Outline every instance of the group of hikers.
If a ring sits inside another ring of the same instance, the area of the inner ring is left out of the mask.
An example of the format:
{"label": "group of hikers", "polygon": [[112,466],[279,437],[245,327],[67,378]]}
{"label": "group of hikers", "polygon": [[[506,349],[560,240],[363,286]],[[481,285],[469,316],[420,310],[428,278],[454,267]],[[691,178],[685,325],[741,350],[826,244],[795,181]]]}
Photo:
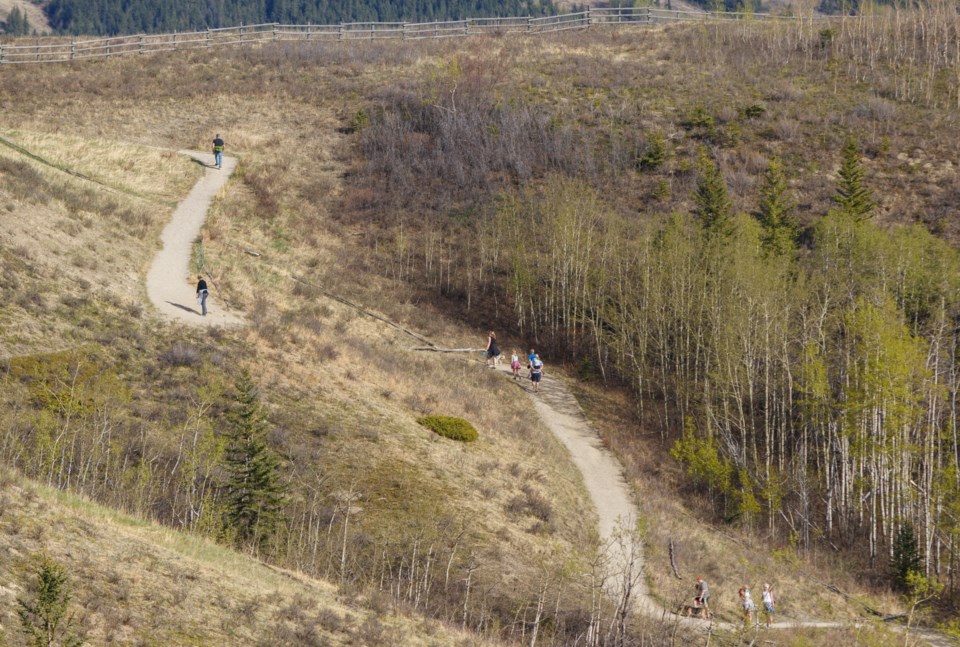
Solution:
{"label": "group of hikers", "polygon": [[[695,586],[695,595],[693,604],[688,610],[688,615],[695,614],[707,619],[711,617],[708,601],[710,595],[707,583],[701,575],[697,580]],[[747,626],[753,625],[755,614],[757,610],[748,585],[743,585],[738,591],[738,596],[743,614],[744,622]],[[775,612],[775,601],[772,588],[769,583],[764,583],[761,601],[763,605],[766,626],[770,628]]]}
{"label": "group of hikers", "polygon": [[[540,383],[544,372],[544,366],[540,357],[532,347],[527,357],[528,376],[532,383],[534,392],[539,392]],[[501,363],[502,352],[497,342],[495,331],[489,331],[487,345],[484,351],[484,356],[487,366],[494,369]],[[510,364],[513,380],[521,380],[520,371],[522,367],[520,356],[517,350],[513,348]]]}

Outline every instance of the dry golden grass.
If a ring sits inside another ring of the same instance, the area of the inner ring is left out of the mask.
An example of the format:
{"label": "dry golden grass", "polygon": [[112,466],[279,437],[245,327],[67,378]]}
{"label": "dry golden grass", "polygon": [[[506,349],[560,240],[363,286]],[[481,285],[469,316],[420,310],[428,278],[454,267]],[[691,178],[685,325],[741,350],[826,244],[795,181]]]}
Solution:
{"label": "dry golden grass", "polygon": [[[335,104],[337,77],[318,67],[304,84],[311,96],[274,102],[269,69],[240,67],[217,73],[224,92],[191,94],[209,66],[193,56],[178,71],[154,60],[156,74],[140,71],[131,62],[79,68],[80,77],[52,68],[34,80],[21,77],[14,82],[22,91],[0,95],[0,100],[16,104],[8,137],[38,155],[129,191],[116,194],[95,186],[92,190],[141,215],[140,229],[119,228],[104,208],[70,213],[68,196],[57,195],[38,207],[26,197],[5,199],[19,224],[1,240],[13,273],[25,275],[12,261],[25,248],[39,272],[36,285],[24,283],[21,292],[40,291],[48,302],[37,308],[15,307],[18,335],[3,335],[6,354],[36,352],[65,337],[79,316],[97,322],[137,303],[144,309],[136,322],[122,311],[115,325],[136,325],[149,348],[162,325],[143,302],[142,280],[172,200],[185,194],[197,172],[195,165],[168,152],[180,147],[205,150],[215,130],[224,133],[228,153],[240,157],[240,167],[213,209],[203,235],[207,269],[214,279],[214,308],[225,302],[252,315],[253,327],[221,333],[223,347],[236,347],[254,371],[297,471],[321,473],[332,493],[356,489],[363,497],[355,525],[369,534],[389,536],[411,525],[448,517],[459,521],[482,558],[477,580],[518,601],[535,591],[538,564],[556,554],[558,563],[577,557],[590,543],[595,521],[575,470],[561,446],[534,417],[525,395],[515,385],[485,369],[476,359],[411,353],[408,347],[421,343],[291,280],[292,275],[359,300],[400,320],[408,320],[442,344],[481,346],[483,335],[446,320],[433,308],[405,300],[403,288],[366,270],[352,250],[351,232],[331,215],[349,165],[342,157],[348,135],[339,132],[351,110]],[[415,423],[417,416],[427,413],[463,416],[477,427],[481,438],[469,446],[442,440]],[[132,357],[120,366],[142,399],[154,398],[134,375],[150,362],[153,350],[128,349],[113,330],[81,332],[80,339],[122,347]],[[90,183],[27,159],[45,183],[83,192]],[[34,103],[28,96],[48,84],[69,87],[68,99]],[[133,86],[113,86],[113,79],[134,76],[151,76],[150,96]],[[88,300],[83,312],[56,312],[56,300],[65,296]],[[158,439],[175,432],[160,421],[149,433]],[[187,98],[175,102],[166,96],[182,89]],[[0,148],[0,155],[20,160],[14,151]],[[390,72],[374,67],[363,72],[375,76]],[[242,250],[255,249],[263,255],[255,259]],[[158,411],[178,404],[154,402]]]}
{"label": "dry golden grass", "polygon": [[[749,70],[722,76],[716,68],[703,68],[696,78],[678,74],[696,57],[660,30],[633,35],[585,36],[529,41],[489,38],[460,43],[359,45],[351,49],[269,46],[258,50],[193,53],[6,72],[0,83],[0,105],[12,138],[42,155],[149,198],[116,195],[120,207],[141,214],[139,229],[121,230],[98,210],[70,212],[59,198],[41,206],[1,189],[0,205],[20,223],[1,239],[4,267],[21,278],[27,274],[17,258],[40,270],[38,287],[49,301],[78,292],[101,307],[104,299],[88,286],[105,286],[121,304],[142,303],[142,278],[168,207],[160,204],[184,195],[198,169],[168,152],[179,147],[206,150],[214,132],[221,132],[241,164],[211,213],[203,234],[205,257],[215,283],[215,299],[251,314],[252,327],[224,333],[221,340],[254,368],[275,420],[281,422],[293,446],[340,489],[358,487],[367,494],[358,523],[383,528],[403,524],[405,515],[452,513],[470,521],[472,531],[489,549],[488,577],[523,594],[532,584],[537,552],[573,553],[588,541],[593,522],[575,471],[556,442],[533,418],[527,400],[512,384],[489,374],[473,359],[409,352],[416,341],[293,280],[295,276],[384,313],[447,346],[483,346],[483,333],[460,325],[458,314],[422,301],[418,289],[393,278],[404,270],[386,253],[367,253],[382,233],[377,226],[343,217],[344,197],[363,201],[347,177],[355,171],[354,136],[345,132],[357,110],[378,105],[380,88],[389,81],[399,86],[438,77],[455,57],[497,70],[491,83],[514,88],[591,126],[635,110],[639,124],[669,133],[677,118],[695,102],[722,103],[741,85],[750,99],[767,101],[771,133],[814,132],[822,127],[814,107],[832,98],[827,90],[788,79],[765,95],[743,81]],[[854,618],[860,609],[823,589],[818,579],[870,597],[874,607],[892,610],[895,601],[864,590],[830,563],[774,559],[773,550],[731,530],[733,540],[698,522],[661,486],[665,480],[681,489],[683,480],[654,439],[641,437],[640,452],[619,451],[641,496],[641,509],[649,521],[648,563],[654,592],[668,605],[687,595],[697,572],[707,575],[724,615],[731,618],[736,587],[771,579],[779,591],[783,616]],[[120,306],[108,304],[103,313],[57,315],[28,303],[0,314],[18,330],[0,337],[3,353],[23,353],[50,345],[80,317],[106,317]],[[617,396],[584,393],[590,411],[610,432],[608,444],[618,449],[642,432],[633,422],[603,416],[629,407]],[[480,430],[480,441],[469,446],[443,441],[414,423],[426,413],[464,416]],[[829,188],[830,167],[814,165],[839,136],[837,127],[818,138],[814,158],[796,150],[794,166],[809,165],[816,200]],[[527,484],[542,492],[552,506],[551,522],[510,511]],[[787,144],[754,132],[761,144],[753,156],[730,157],[738,168],[762,167],[766,155],[785,151]],[[923,121],[921,113],[903,109],[906,125],[894,139],[894,153],[906,150]],[[82,192],[85,182],[27,161],[44,180]],[[938,169],[952,153],[946,137],[908,159],[928,159]],[[630,176],[630,184],[612,195],[625,204],[643,203],[646,179]],[[680,569],[692,582],[671,580],[665,545],[670,536],[678,543]],[[423,205],[392,204],[388,216],[416,216]],[[144,330],[178,334],[147,315]],[[891,173],[898,166],[884,157],[870,170]],[[683,196],[684,175],[678,173],[674,193]],[[0,157],[19,159],[10,150],[0,149]],[[668,206],[682,210],[685,196]],[[395,484],[408,498],[398,502]]]}
{"label": "dry golden grass", "polygon": [[362,601],[342,597],[332,585],[267,565],[204,540],[146,523],[61,492],[51,491],[3,470],[0,498],[3,514],[0,524],[4,550],[0,551],[0,576],[5,584],[0,589],[0,623],[9,645],[20,645],[15,599],[27,597],[26,586],[33,576],[36,556],[45,553],[67,568],[73,595],[72,611],[89,644],[236,645],[296,644],[303,645],[400,644],[415,646],[467,644],[483,644],[475,638],[433,622],[402,616],[385,609],[374,614]]}

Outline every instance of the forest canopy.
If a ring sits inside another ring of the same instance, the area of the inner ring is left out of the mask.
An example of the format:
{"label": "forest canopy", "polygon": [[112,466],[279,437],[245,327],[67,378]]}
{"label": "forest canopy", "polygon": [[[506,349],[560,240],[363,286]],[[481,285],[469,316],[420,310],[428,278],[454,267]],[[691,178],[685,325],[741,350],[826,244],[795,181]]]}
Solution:
{"label": "forest canopy", "polygon": [[52,0],[45,9],[51,28],[58,33],[81,35],[116,35],[136,33],[159,33],[277,22],[285,24],[337,24],[343,22],[384,22],[397,21],[420,22],[464,19],[477,17],[550,15],[556,12],[552,0],[371,0],[364,2],[331,3],[326,0],[299,2],[292,0],[260,0],[256,2],[199,0],[184,2],[173,0],[144,0],[137,2],[122,0]]}

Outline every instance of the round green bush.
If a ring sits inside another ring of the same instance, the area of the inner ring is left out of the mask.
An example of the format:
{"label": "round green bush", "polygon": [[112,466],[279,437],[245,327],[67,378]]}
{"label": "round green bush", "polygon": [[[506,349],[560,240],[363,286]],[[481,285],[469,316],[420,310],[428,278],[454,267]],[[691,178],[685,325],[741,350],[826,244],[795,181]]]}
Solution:
{"label": "round green bush", "polygon": [[424,416],[417,420],[418,423],[430,429],[439,435],[454,440],[466,442],[471,442],[477,439],[478,433],[474,427],[467,421],[461,418],[446,416]]}

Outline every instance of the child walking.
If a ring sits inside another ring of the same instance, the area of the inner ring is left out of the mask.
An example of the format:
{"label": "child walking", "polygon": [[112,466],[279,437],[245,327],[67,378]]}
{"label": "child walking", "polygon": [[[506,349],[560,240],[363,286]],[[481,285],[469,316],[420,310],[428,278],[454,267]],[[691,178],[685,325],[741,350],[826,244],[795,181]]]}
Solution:
{"label": "child walking", "polygon": [[517,380],[521,379],[520,376],[521,363],[519,359],[518,351],[513,348],[512,353],[510,366],[512,371],[512,375],[513,379]]}

